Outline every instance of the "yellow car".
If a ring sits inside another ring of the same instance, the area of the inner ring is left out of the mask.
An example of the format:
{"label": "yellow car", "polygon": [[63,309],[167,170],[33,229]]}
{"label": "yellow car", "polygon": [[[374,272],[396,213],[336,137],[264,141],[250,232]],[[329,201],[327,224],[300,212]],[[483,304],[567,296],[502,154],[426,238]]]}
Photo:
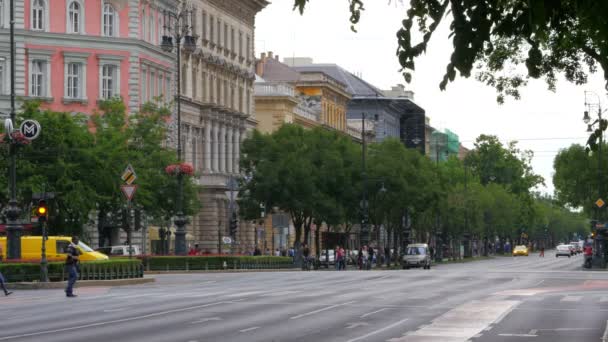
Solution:
{"label": "yellow car", "polygon": [[528,248],[524,245],[519,245],[514,248],[512,254],[514,256],[527,256],[529,255]]}

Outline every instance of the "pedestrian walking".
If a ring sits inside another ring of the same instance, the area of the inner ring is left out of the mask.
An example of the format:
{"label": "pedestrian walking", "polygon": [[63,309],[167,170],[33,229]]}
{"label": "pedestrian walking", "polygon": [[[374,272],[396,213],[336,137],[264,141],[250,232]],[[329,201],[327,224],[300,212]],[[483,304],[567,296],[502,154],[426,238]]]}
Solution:
{"label": "pedestrian walking", "polygon": [[[4,292],[6,297],[7,296],[9,295],[13,292],[8,291],[5,284],[5,279],[2,273],[0,271],[0,286]],[[0,246],[0,262],[1,262],[3,257],[3,253],[1,245]]]}
{"label": "pedestrian walking", "polygon": [[77,295],[73,294],[73,288],[75,284],[78,277],[79,259],[80,251],[77,246],[79,242],[78,236],[72,236],[72,242],[67,248],[67,256],[65,264],[66,273],[68,273],[68,279],[67,286],[65,290],[67,297],[77,297]]}
{"label": "pedestrian walking", "polygon": [[541,246],[540,251],[539,257],[544,257],[544,247],[542,247]]}
{"label": "pedestrian walking", "polygon": [[371,269],[373,265],[375,252],[372,246],[371,245],[368,249],[368,262],[367,269],[369,270]]}

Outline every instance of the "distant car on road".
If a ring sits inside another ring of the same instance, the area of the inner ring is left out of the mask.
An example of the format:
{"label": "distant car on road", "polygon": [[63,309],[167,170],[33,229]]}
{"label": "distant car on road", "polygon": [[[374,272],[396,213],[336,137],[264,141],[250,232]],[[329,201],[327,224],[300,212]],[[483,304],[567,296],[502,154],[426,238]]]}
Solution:
{"label": "distant car on road", "polygon": [[320,253],[319,260],[320,264],[326,267],[327,269],[330,265],[334,265],[335,263],[335,253],[333,249],[325,250],[324,248]]}
{"label": "distant car on road", "polygon": [[517,245],[513,250],[512,255],[515,256],[528,256],[529,254],[529,252],[527,246],[523,245]]}
{"label": "distant car on road", "polygon": [[570,258],[572,254],[572,247],[569,245],[558,245],[556,248],[556,258],[560,256],[566,256]]}
{"label": "distant car on road", "polygon": [[573,246],[575,250],[575,254],[579,254],[583,252],[583,245],[578,241],[573,241],[569,243],[569,244]]}
{"label": "distant car on road", "polygon": [[409,244],[402,258],[402,269],[408,269],[411,267],[421,267],[425,269],[431,269],[431,256],[429,252],[428,244]]}
{"label": "distant car on road", "polygon": [[[96,250],[107,255],[116,257],[117,256],[129,256],[129,246],[127,245],[124,245],[120,246],[111,246],[101,247]],[[132,245],[131,248],[132,254],[133,256],[137,256],[141,255],[141,250],[139,246],[140,245]]]}

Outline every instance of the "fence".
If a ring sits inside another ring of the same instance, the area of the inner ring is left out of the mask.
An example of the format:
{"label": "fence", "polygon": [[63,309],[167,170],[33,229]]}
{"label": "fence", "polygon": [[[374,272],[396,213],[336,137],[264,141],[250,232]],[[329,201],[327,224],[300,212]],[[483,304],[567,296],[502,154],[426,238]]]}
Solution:
{"label": "fence", "polygon": [[[79,266],[79,280],[110,280],[119,279],[142,278],[144,273],[144,269],[140,260],[109,260],[111,261],[83,263]],[[4,264],[0,265],[0,272],[2,272],[7,282],[26,282],[39,281],[41,277],[41,273],[40,264],[34,263],[22,263],[18,264]],[[68,276],[63,263],[48,263],[48,276],[50,281],[66,281]]]}

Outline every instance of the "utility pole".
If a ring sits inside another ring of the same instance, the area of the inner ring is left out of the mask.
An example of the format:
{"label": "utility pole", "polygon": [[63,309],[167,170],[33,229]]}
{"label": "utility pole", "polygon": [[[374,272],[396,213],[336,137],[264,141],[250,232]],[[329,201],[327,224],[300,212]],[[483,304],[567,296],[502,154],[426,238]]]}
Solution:
{"label": "utility pole", "polygon": [[361,117],[362,121],[362,187],[363,185],[362,194],[362,206],[363,212],[361,224],[361,246],[368,244],[368,233],[369,235],[367,224],[368,213],[367,194],[367,185],[366,162],[366,145],[365,128],[365,124],[366,114],[363,112]]}

